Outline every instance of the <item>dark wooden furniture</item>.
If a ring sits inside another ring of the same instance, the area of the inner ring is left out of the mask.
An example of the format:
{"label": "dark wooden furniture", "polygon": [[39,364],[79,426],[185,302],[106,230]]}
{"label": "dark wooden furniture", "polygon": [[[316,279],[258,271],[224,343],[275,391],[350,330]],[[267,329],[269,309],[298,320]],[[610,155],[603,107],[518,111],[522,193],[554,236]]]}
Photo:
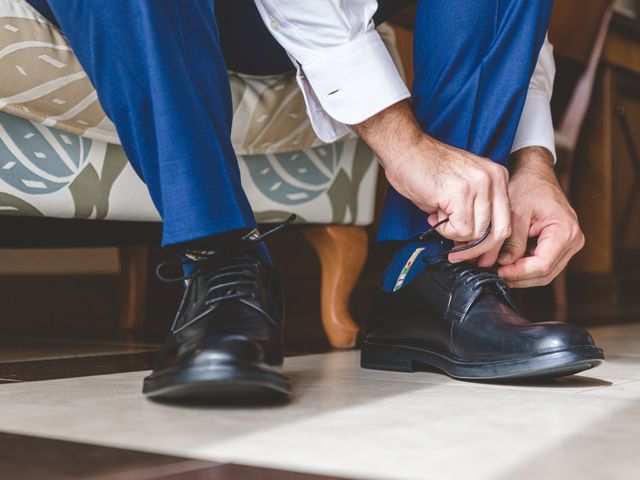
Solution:
{"label": "dark wooden furniture", "polygon": [[640,156],[640,23],[614,14],[609,35],[604,46],[603,59],[595,84],[594,95],[576,153],[577,163],[573,180],[573,196],[587,240],[584,250],[577,256],[573,265],[573,273],[586,285],[596,285],[601,294],[597,301],[610,305],[638,304],[637,293],[633,295],[633,284],[639,281],[638,270],[640,255]]}
{"label": "dark wooden furniture", "polygon": [[[0,216],[0,248],[118,247],[121,275],[118,325],[124,331],[134,331],[142,328],[146,319],[147,295],[150,275],[154,266],[149,259],[150,245],[159,245],[161,236],[161,223],[82,220],[68,220],[33,217]],[[365,228],[345,225],[307,225],[290,227],[300,230],[320,259],[320,271],[313,265],[300,265],[305,271],[304,280],[309,282],[308,288],[315,288],[310,280],[320,275],[320,315],[324,331],[332,346],[338,348],[349,348],[355,346],[359,329],[350,311],[350,297],[364,266],[368,248],[368,238]],[[284,263],[282,268],[295,268]],[[286,242],[290,243],[295,240],[288,238]]]}
{"label": "dark wooden furniture", "polygon": [[[583,18],[578,23],[575,13],[579,5],[574,1],[564,1],[555,2],[549,34],[552,43],[556,44],[558,50],[571,53],[579,58],[586,57],[582,71],[572,90],[558,126],[555,131],[555,138],[557,157],[556,169],[560,183],[567,195],[571,196],[571,181],[574,174],[574,166],[579,138],[592,97],[597,73],[606,41],[613,12],[613,0],[597,0],[590,3],[586,22]],[[568,310],[567,272],[563,270],[553,282],[555,305],[555,319],[561,321],[567,320]],[[571,35],[576,29],[577,24],[581,26],[579,35]]]}

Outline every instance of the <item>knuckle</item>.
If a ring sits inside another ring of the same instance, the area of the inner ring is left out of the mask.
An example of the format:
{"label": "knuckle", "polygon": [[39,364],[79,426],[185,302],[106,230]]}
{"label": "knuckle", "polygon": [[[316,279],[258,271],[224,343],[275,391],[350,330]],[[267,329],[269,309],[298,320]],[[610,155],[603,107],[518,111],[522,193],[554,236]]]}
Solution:
{"label": "knuckle", "polygon": [[473,237],[474,239],[478,239],[482,237],[485,233],[486,229],[486,227],[484,227],[476,226],[473,231]]}
{"label": "knuckle", "polygon": [[585,236],[580,228],[577,224],[571,228],[570,234],[568,242],[571,246],[576,248],[576,251],[582,249],[586,241]]}
{"label": "knuckle", "polygon": [[580,250],[585,246],[586,240],[584,233],[581,231],[579,231],[578,240],[577,244],[578,250]]}
{"label": "knuckle", "polygon": [[540,272],[545,276],[550,274],[552,266],[550,261],[548,260],[543,260],[541,263],[540,268]]}
{"label": "knuckle", "polygon": [[458,233],[463,237],[471,237],[473,234],[473,227],[469,224],[462,224],[458,229]]}
{"label": "knuckle", "polygon": [[509,226],[504,226],[506,227],[496,229],[494,230],[493,235],[496,241],[503,242],[507,240],[511,235],[511,227]]}
{"label": "knuckle", "polygon": [[508,175],[507,169],[496,163],[492,162],[490,167],[493,174],[497,176],[502,179],[506,179]]}
{"label": "knuckle", "polygon": [[491,176],[486,172],[482,170],[478,170],[474,175],[474,179],[477,185],[483,187],[488,188],[491,182]]}
{"label": "knuckle", "polygon": [[505,227],[501,233],[500,238],[503,241],[511,237],[512,233],[512,227],[509,225]]}
{"label": "knuckle", "polygon": [[552,281],[554,277],[550,275],[547,275],[540,280],[539,285],[540,286],[545,286],[549,285]]}

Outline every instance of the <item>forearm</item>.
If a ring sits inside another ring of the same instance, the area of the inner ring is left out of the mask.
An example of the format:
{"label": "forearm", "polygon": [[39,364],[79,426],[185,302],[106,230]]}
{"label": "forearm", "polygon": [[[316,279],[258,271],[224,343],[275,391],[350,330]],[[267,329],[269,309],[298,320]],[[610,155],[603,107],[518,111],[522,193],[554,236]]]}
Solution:
{"label": "forearm", "polygon": [[387,169],[392,161],[405,154],[423,142],[429,141],[430,137],[423,133],[413,114],[408,101],[401,101],[385,109],[361,123],[352,126],[353,130],[369,145],[376,154],[383,168]]}

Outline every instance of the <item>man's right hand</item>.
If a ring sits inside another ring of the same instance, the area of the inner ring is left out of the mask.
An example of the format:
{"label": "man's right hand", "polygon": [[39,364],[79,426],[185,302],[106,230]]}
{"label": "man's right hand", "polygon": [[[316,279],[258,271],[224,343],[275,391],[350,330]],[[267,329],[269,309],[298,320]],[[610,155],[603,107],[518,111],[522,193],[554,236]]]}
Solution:
{"label": "man's right hand", "polygon": [[511,234],[511,214],[508,195],[508,171],[503,167],[487,159],[442,143],[423,133],[417,123],[407,102],[401,102],[388,108],[353,128],[376,153],[391,185],[400,193],[429,215],[428,220],[431,225],[445,218],[450,220],[436,229],[442,236],[454,241],[458,245],[467,244],[482,237],[491,223],[491,234],[476,247],[449,256],[449,261],[456,262],[478,259],[478,265],[483,267],[494,266],[503,243]]}

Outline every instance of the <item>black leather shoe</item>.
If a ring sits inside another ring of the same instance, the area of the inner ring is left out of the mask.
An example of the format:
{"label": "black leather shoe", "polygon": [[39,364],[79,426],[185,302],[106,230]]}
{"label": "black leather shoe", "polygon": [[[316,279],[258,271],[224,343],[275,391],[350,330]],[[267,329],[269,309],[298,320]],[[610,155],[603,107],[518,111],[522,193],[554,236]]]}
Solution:
{"label": "black leather shoe", "polygon": [[282,337],[283,308],[281,283],[274,269],[260,258],[254,246],[245,244],[239,248],[214,253],[208,259],[198,261],[196,270],[189,275],[185,292],[169,337],[161,347],[152,374],[144,379],[143,394],[156,399],[217,402],[228,400],[249,402],[287,398],[291,391],[290,382],[282,373],[283,356]]}
{"label": "black leather shoe", "polygon": [[574,325],[558,322],[531,323],[516,311],[506,286],[493,270],[477,268],[468,264],[452,264],[445,260],[440,260],[428,267],[408,285],[393,293],[379,289],[375,295],[369,313],[366,338],[362,345],[361,364],[363,368],[410,372],[426,367],[434,367],[455,378],[492,380],[505,379],[553,378],[572,374],[597,366],[603,362],[603,352],[595,346],[592,337],[583,329]]}

